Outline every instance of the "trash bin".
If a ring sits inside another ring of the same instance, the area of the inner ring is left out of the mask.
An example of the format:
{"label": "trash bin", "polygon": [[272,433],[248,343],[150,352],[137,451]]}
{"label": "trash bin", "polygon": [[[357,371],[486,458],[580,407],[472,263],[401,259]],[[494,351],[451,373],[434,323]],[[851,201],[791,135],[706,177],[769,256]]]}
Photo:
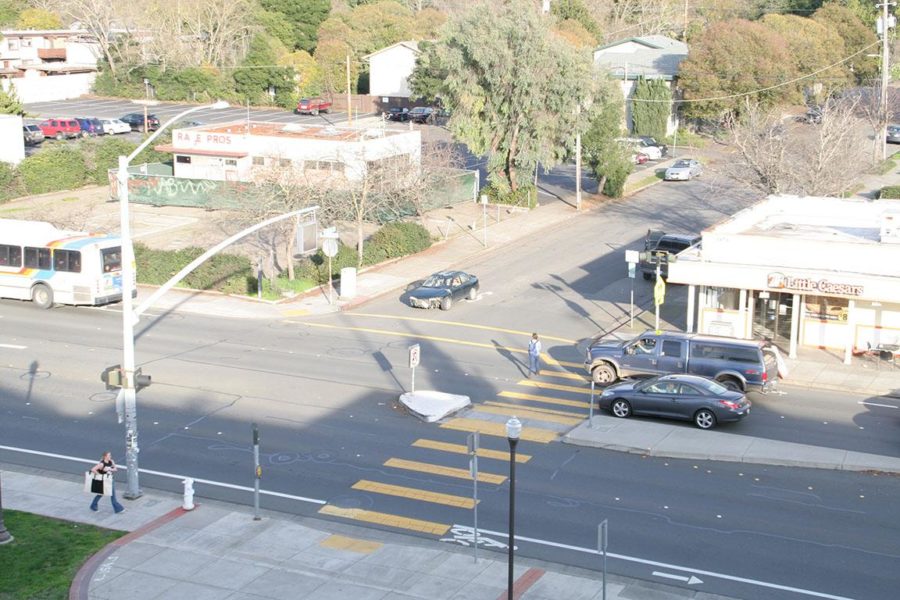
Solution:
{"label": "trash bin", "polygon": [[339,293],[341,299],[353,299],[356,294],[356,281],[357,269],[354,267],[346,267],[341,269]]}

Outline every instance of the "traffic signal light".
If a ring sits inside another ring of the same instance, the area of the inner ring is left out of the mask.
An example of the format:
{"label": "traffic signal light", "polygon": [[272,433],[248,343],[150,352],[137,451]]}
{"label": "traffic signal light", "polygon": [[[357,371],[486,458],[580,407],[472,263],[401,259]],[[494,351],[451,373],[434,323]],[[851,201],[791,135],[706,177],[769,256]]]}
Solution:
{"label": "traffic signal light", "polygon": [[106,390],[111,390],[122,387],[122,371],[120,365],[113,365],[115,366],[108,367],[101,372],[100,378],[106,385]]}
{"label": "traffic signal light", "polygon": [[152,384],[151,375],[143,375],[140,368],[137,368],[134,373],[134,387],[136,392],[138,392],[144,388],[148,387]]}

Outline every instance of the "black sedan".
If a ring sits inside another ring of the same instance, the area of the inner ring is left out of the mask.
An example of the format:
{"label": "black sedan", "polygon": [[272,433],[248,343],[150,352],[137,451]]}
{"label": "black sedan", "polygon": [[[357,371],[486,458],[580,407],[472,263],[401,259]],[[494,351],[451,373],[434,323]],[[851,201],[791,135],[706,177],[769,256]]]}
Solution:
{"label": "black sedan", "polygon": [[427,278],[421,285],[409,292],[409,303],[411,307],[426,308],[439,307],[443,310],[450,310],[454,301],[463,299],[476,300],[479,288],[478,278],[474,275],[458,271],[448,271],[436,273]]}
{"label": "black sedan", "polygon": [[750,413],[751,403],[742,392],[730,390],[713,380],[693,375],[671,374],[644,380],[624,382],[607,388],[602,392],[598,402],[598,407],[609,411],[616,417],[625,418],[633,415],[646,415],[693,421],[696,426],[702,429],[709,429],[721,422],[738,421]]}
{"label": "black sedan", "polygon": [[410,116],[409,110],[407,108],[395,107],[390,107],[387,112],[384,113],[385,117],[387,120],[403,122],[408,121]]}
{"label": "black sedan", "polygon": [[[120,120],[129,125],[133,131],[144,131],[144,115],[141,113],[130,113],[120,117]],[[160,121],[154,114],[148,114],[146,118],[147,131],[156,131],[160,126]]]}

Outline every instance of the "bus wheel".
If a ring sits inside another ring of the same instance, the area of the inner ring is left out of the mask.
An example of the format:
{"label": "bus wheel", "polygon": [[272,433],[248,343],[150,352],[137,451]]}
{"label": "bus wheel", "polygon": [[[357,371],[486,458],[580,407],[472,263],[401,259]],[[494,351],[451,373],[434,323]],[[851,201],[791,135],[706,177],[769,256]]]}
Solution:
{"label": "bus wheel", "polygon": [[53,306],[53,292],[46,284],[40,283],[35,285],[32,291],[32,300],[36,306],[43,309],[47,309]]}

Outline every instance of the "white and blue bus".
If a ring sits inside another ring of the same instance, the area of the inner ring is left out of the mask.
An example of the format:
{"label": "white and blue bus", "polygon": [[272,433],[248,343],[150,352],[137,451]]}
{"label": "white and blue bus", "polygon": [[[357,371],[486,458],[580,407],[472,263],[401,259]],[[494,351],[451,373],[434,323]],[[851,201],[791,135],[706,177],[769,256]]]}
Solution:
{"label": "white and blue bus", "polygon": [[61,230],[47,222],[0,219],[0,297],[33,301],[37,307],[48,308],[56,304],[85,305],[100,305],[122,300],[122,244],[120,238],[107,235]]}

